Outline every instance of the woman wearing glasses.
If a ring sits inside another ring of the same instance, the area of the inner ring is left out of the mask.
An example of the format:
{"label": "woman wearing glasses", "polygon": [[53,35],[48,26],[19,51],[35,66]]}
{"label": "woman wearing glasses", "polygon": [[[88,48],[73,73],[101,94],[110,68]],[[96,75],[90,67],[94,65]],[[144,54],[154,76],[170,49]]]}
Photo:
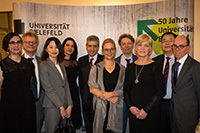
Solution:
{"label": "woman wearing glasses", "polygon": [[135,62],[131,64],[127,67],[126,72],[124,87],[124,95],[125,101],[130,112],[129,114],[130,132],[133,133],[157,133],[159,128],[159,104],[160,100],[165,94],[165,90],[164,85],[163,76],[153,60],[149,58],[151,54],[153,45],[153,41],[152,41],[151,37],[145,34],[141,34],[136,40],[135,51],[138,58]]}
{"label": "woman wearing glasses", "polygon": [[29,132],[30,133],[35,133],[36,131],[36,120],[34,95],[31,89],[31,81],[35,76],[34,69],[34,65],[31,61],[24,58],[20,56],[22,48],[22,40],[20,36],[18,34],[14,33],[9,33],[4,37],[3,42],[3,49],[9,53],[8,57],[4,58],[0,63],[0,88],[3,88],[0,92],[0,132],[3,133],[15,133],[13,132],[25,133]]}
{"label": "woman wearing glasses", "polygon": [[115,62],[114,60],[116,53],[116,49],[114,41],[111,39],[105,39],[102,45],[102,52],[104,56],[104,60],[96,65],[92,66],[90,73],[89,78],[88,84],[90,88],[90,92],[94,95],[93,98],[93,105],[95,112],[93,126],[93,132],[96,133],[113,133],[113,132],[117,133],[121,133],[123,129],[123,88],[125,73],[125,68],[121,65]]}

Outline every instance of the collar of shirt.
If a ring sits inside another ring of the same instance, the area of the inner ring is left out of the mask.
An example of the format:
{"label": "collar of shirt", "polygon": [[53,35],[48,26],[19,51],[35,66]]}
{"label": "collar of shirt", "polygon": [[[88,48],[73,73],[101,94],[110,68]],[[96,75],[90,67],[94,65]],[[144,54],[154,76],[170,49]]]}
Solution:
{"label": "collar of shirt", "polygon": [[[175,61],[175,58],[173,54],[170,56],[170,58],[169,63],[171,67],[174,63]],[[165,65],[167,61],[166,57],[169,57],[165,54],[164,53],[164,58],[163,67],[164,65],[163,70],[164,70]]]}
{"label": "collar of shirt", "polygon": [[91,57],[89,55],[89,61],[90,63],[90,59],[93,58],[92,64],[93,63],[94,64],[96,62],[98,55],[97,53],[95,56]]}
{"label": "collar of shirt", "polygon": [[132,53],[131,56],[127,58],[124,54],[122,54],[122,58],[123,60],[127,59],[131,59],[130,62],[131,64],[132,62]]}
{"label": "collar of shirt", "polygon": [[34,61],[36,59],[35,55],[31,57],[32,56],[30,56],[25,53],[24,52],[24,56],[27,60],[29,58],[33,58]]}
{"label": "collar of shirt", "polygon": [[[174,61],[175,58],[173,54],[170,56],[170,60],[173,59]],[[165,59],[166,61],[166,57],[169,57],[165,54],[164,53]]]}
{"label": "collar of shirt", "polygon": [[126,67],[127,66],[127,62],[126,59],[130,59],[130,63],[132,63],[133,62],[132,55],[131,56],[127,58],[123,53],[121,57],[120,64],[121,64]]}

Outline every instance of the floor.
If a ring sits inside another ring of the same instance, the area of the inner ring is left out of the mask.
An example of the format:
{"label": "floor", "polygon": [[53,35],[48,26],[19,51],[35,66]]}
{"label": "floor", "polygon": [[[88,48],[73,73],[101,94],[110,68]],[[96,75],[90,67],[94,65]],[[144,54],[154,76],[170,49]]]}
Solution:
{"label": "floor", "polygon": [[80,130],[76,130],[76,133],[86,133],[86,131],[82,131],[80,128]]}

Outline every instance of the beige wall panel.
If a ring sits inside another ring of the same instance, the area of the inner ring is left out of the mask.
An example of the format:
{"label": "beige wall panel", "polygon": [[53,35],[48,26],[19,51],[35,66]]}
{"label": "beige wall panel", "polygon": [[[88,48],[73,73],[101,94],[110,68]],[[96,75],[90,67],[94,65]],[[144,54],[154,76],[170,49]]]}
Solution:
{"label": "beige wall panel", "polygon": [[[30,30],[29,26],[35,23],[40,24],[70,24],[69,29],[57,29],[53,32],[63,31],[61,36],[51,35],[40,35],[40,31],[49,30],[44,28],[35,29],[39,31],[40,45],[37,54],[40,55],[45,41],[48,37],[54,36],[59,38],[62,42],[66,37],[70,36],[74,38],[77,42],[79,51],[79,56],[86,54],[85,45],[87,36],[93,34],[97,35],[100,39],[100,44],[102,44],[103,40],[107,38],[112,38],[117,44],[118,38],[121,34],[126,33],[131,33],[136,39],[138,27],[137,20],[146,20],[153,19],[157,22],[159,18],[173,18],[176,16],[180,18],[187,17],[189,21],[187,25],[189,24],[194,25],[193,16],[193,12],[194,0],[170,0],[170,1],[151,3],[131,5],[119,6],[70,6],[48,5],[43,4],[23,3],[14,3],[14,19],[21,19],[25,26],[25,31]],[[180,34],[189,34],[191,38],[191,43],[193,46],[193,32],[189,33],[184,32]],[[121,53],[120,49],[117,45],[117,56]],[[183,23],[178,23],[179,26],[186,25]],[[193,55],[193,50],[191,50],[191,55]],[[155,54],[151,55],[155,57]],[[152,28],[151,24],[149,27]]]}

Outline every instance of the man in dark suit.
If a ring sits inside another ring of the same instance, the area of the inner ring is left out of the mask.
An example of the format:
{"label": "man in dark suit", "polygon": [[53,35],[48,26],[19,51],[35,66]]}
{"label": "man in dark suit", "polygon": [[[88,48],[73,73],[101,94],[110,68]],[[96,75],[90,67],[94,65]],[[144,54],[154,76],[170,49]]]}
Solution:
{"label": "man in dark suit", "polygon": [[175,133],[194,133],[200,117],[200,63],[192,58],[192,57],[188,55],[188,54],[190,50],[189,40],[187,36],[181,35],[176,38],[174,44],[172,45],[174,54],[177,60],[175,64],[173,65],[172,70],[172,99],[171,104],[172,132]]}
{"label": "man in dark suit", "polygon": [[[122,52],[122,54],[114,60],[117,62],[121,64],[126,67],[129,64],[135,61],[136,59],[137,61],[137,56],[134,55],[132,51],[133,51],[134,45],[134,41],[135,41],[133,37],[131,36],[133,35],[127,34],[123,34],[119,37],[118,42],[118,43]],[[123,132],[125,133],[127,129],[128,130],[127,126],[128,110],[124,101],[123,108]]]}
{"label": "man in dark suit", "polygon": [[23,48],[25,52],[23,56],[26,58],[31,58],[33,63],[35,66],[35,72],[37,83],[37,95],[38,99],[35,101],[36,107],[36,117],[37,133],[40,133],[41,131],[42,126],[44,118],[44,114],[42,104],[43,104],[44,92],[44,91],[40,83],[39,76],[39,71],[38,67],[39,65],[42,61],[39,57],[35,55],[39,42],[39,40],[37,34],[31,31],[28,31],[22,35],[23,43]]}
{"label": "man in dark suit", "polygon": [[92,35],[88,37],[86,41],[86,49],[88,54],[79,58],[78,62],[79,64],[79,84],[82,101],[83,113],[83,115],[85,123],[86,131],[87,133],[91,133],[92,131],[93,119],[92,102],[92,98],[93,96],[89,91],[88,81],[90,69],[92,65],[98,63],[104,59],[102,55],[98,54],[99,46],[99,39],[97,36],[93,35]]}
{"label": "man in dark suit", "polygon": [[165,32],[161,37],[161,46],[164,53],[154,58],[153,60],[159,65],[160,71],[164,76],[164,82],[166,91],[166,95],[161,99],[160,108],[160,133],[171,133],[170,118],[170,102],[172,94],[171,81],[171,73],[172,65],[173,65],[175,61],[175,57],[174,57],[172,49],[172,45],[174,44],[174,40],[175,40],[176,36],[175,34],[170,32]]}

